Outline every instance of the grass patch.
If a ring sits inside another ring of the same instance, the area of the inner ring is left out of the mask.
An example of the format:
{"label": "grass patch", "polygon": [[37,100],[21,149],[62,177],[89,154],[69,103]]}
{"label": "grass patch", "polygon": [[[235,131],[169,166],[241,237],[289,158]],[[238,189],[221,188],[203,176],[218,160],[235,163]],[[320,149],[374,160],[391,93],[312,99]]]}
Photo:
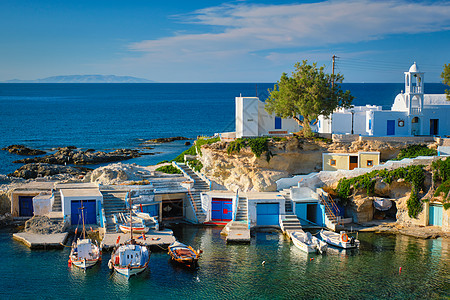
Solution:
{"label": "grass patch", "polygon": [[203,165],[200,160],[195,159],[190,161],[189,160],[189,165],[190,165],[192,169],[198,172],[200,172],[203,167]]}

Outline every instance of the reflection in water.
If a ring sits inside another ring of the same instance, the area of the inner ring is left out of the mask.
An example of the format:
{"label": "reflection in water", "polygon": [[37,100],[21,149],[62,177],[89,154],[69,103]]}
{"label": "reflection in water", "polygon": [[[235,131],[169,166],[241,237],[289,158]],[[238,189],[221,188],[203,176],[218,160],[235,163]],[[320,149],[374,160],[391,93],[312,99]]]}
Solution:
{"label": "reflection in water", "polygon": [[[297,248],[280,233],[254,232],[250,244],[227,245],[224,238],[220,234],[221,228],[182,225],[173,228],[178,240],[203,250],[198,269],[190,269],[171,263],[169,255],[164,251],[152,253],[148,271],[128,279],[109,270],[107,264],[110,254],[105,252],[102,263],[86,271],[67,267],[68,250],[32,251],[13,241],[8,233],[0,233],[0,246],[4,255],[10,258],[3,263],[4,267],[0,273],[0,298],[16,298],[19,292],[21,297],[35,298],[37,294],[42,297],[62,297],[68,295],[72,298],[151,298],[178,299],[182,298],[209,299],[250,298],[318,298],[329,299],[352,298],[422,298],[445,298],[450,296],[449,289],[450,252],[448,239],[423,240],[402,236],[366,233],[358,235],[362,245],[359,250],[347,252],[330,247],[326,255],[307,254]],[[24,274],[25,266],[33,266]]]}

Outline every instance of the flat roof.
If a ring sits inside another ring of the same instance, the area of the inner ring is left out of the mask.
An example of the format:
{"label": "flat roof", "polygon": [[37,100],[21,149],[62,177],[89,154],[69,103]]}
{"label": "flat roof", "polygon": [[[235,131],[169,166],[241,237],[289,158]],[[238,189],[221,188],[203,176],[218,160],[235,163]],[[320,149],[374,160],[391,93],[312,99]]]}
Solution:
{"label": "flat roof", "polygon": [[99,185],[96,183],[57,183],[56,185],[55,183],[55,188],[64,189],[78,189],[95,188],[99,189]]}
{"label": "flat roof", "polygon": [[[248,200],[257,199],[263,200],[278,199],[284,199],[283,195],[282,195],[278,192],[240,192],[238,193],[239,197],[244,197],[250,199]],[[236,192],[228,191],[219,190],[215,191],[209,191],[204,193],[213,197],[215,196],[222,197],[229,197],[231,198],[236,196]]]}
{"label": "flat roof", "polygon": [[64,197],[102,197],[102,196],[101,192],[97,189],[61,189],[61,192]]}

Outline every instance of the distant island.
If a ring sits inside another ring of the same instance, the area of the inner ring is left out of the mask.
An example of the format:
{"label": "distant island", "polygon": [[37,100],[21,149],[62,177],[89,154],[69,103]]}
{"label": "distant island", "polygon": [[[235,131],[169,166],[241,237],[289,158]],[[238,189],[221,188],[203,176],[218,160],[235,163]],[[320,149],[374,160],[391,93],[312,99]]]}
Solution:
{"label": "distant island", "polygon": [[15,79],[2,82],[4,83],[153,83],[155,82],[147,79],[128,76],[104,75],[65,75],[63,76],[53,76],[41,79],[31,80],[21,80]]}

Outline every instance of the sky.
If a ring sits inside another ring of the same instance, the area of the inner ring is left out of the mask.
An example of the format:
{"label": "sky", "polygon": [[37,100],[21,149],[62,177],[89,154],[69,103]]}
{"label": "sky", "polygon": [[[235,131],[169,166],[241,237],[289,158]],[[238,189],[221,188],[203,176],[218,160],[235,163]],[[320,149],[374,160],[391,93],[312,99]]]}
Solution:
{"label": "sky", "polygon": [[325,66],[327,72],[332,73],[331,56],[336,55],[336,71],[344,75],[346,82],[403,82],[403,74],[415,61],[425,76],[425,82],[439,82],[444,63],[450,63],[450,1],[358,0],[304,1],[248,0],[234,1],[110,0],[106,1],[88,0],[0,0],[0,81],[13,79],[30,80],[59,75],[85,75],[96,74],[140,77],[159,82],[276,82],[284,71],[289,74],[294,70],[294,63],[306,60]]}

